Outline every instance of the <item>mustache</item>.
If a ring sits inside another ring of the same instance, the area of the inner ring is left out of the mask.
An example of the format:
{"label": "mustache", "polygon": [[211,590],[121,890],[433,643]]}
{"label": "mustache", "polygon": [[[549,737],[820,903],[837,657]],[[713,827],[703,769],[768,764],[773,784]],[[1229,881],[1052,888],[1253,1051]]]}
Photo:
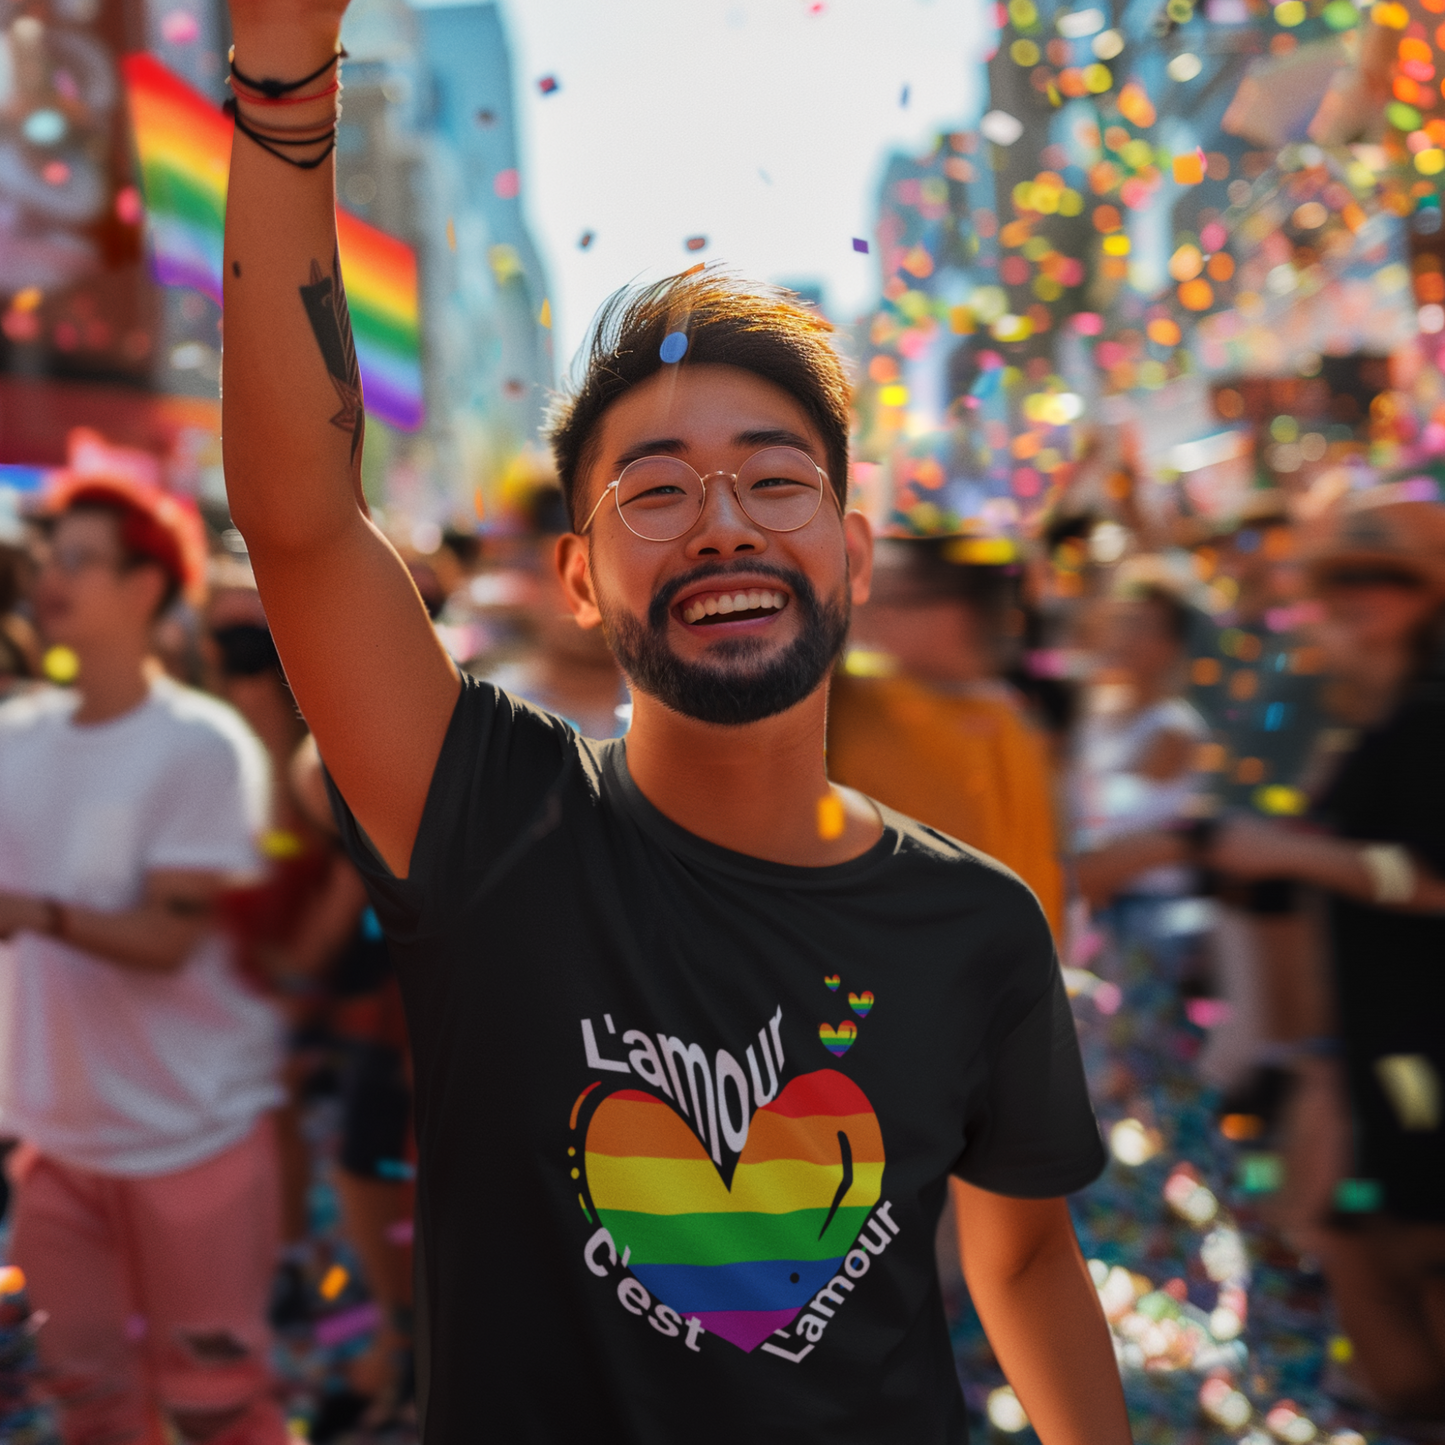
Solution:
{"label": "mustache", "polygon": [[656,593],[648,608],[647,623],[652,632],[665,630],[673,601],[684,590],[699,583],[745,573],[751,576],[760,576],[784,583],[797,599],[805,604],[815,599],[814,590],[806,577],[799,571],[767,562],[742,560],[734,563],[704,563],[668,581]]}

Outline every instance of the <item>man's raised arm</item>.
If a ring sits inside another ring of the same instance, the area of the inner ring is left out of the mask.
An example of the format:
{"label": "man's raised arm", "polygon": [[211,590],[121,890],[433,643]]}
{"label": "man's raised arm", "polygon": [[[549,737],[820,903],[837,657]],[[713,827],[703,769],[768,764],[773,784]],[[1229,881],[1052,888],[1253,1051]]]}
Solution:
{"label": "man's raised arm", "polygon": [[364,418],[359,373],[337,256],[332,145],[337,100],[335,55],[345,0],[231,0],[238,121],[233,145],[226,219],[223,405],[224,465],[233,520],[246,539],[263,602],[291,685],[333,778],[374,845],[397,875],[406,874],[426,795],[460,684],[402,562],[369,519],[360,486]]}

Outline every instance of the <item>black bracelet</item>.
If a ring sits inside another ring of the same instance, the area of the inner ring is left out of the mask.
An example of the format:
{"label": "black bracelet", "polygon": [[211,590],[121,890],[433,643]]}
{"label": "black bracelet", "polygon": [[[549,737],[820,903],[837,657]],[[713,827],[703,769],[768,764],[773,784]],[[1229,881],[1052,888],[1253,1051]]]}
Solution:
{"label": "black bracelet", "polygon": [[286,82],[272,78],[258,79],[249,77],[234,64],[234,44],[227,55],[230,74],[248,88],[273,99],[296,91],[318,79],[332,67],[348,56],[343,46],[326,62],[310,74],[293,82]]}
{"label": "black bracelet", "polygon": [[[336,145],[335,127],[309,138],[287,139],[266,136],[252,129],[243,118],[233,97],[226,102],[225,108],[232,116],[236,129],[259,147],[279,160],[295,168],[309,170],[317,168],[330,156]],[[287,154],[277,147],[314,145],[326,141],[325,147],[318,155],[304,160]]]}

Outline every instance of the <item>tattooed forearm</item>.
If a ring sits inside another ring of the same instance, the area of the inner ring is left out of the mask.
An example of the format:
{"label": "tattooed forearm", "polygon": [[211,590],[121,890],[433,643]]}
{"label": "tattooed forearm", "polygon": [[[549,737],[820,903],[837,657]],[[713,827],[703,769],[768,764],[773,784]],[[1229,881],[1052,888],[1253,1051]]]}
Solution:
{"label": "tattooed forearm", "polygon": [[331,380],[341,402],[340,409],[330,418],[331,424],[351,434],[351,459],[355,461],[362,441],[365,422],[360,374],[341,275],[339,253],[334,253],[331,275],[325,274],[315,260],[311,262],[309,283],[298,288]]}

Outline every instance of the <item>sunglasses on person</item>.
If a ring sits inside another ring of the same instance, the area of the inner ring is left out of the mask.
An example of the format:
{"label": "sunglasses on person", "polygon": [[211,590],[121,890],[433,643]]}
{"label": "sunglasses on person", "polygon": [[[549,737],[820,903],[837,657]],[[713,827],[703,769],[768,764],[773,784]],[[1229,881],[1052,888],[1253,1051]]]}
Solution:
{"label": "sunglasses on person", "polygon": [[1426,585],[1424,577],[1407,568],[1386,564],[1368,564],[1339,565],[1325,570],[1319,576],[1319,586],[1325,590],[1359,590],[1383,588],[1394,588],[1404,590],[1420,590]]}
{"label": "sunglasses on person", "polygon": [[786,533],[804,528],[819,511],[824,493],[831,490],[826,473],[804,453],[793,447],[775,446],[753,453],[735,474],[718,470],[703,476],[675,456],[646,456],[633,461],[606,488],[578,532],[585,534],[609,495],[614,499],[620,518],[630,531],[644,540],[666,542],[686,534],[697,522],[705,508],[708,482],[716,477],[731,485],[741,510],[752,521],[767,531]]}

